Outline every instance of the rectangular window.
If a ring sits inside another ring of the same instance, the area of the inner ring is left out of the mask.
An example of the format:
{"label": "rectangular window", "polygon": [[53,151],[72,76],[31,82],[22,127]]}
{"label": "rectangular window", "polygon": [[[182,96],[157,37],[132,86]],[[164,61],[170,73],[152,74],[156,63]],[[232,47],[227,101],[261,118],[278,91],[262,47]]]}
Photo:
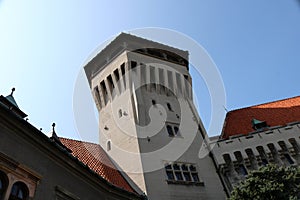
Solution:
{"label": "rectangular window", "polygon": [[203,185],[203,181],[202,183],[199,178],[198,173],[194,164],[186,163],[176,163],[169,164],[165,166],[166,173],[167,177],[167,182],[170,184],[186,184]]}
{"label": "rectangular window", "polygon": [[97,101],[97,103],[99,106],[100,108],[101,106],[101,101],[100,94],[98,86],[97,85],[94,89],[94,93]]}
{"label": "rectangular window", "polygon": [[192,181],[191,176],[189,172],[183,172],[183,174],[186,182],[187,181],[191,181],[191,179]]}
{"label": "rectangular window", "polygon": [[124,86],[126,89],[126,84],[125,71],[125,63],[123,63],[123,65],[122,63],[120,67],[121,69],[122,78],[124,82]]}
{"label": "rectangular window", "polygon": [[120,79],[119,72],[117,68],[115,71],[114,69],[114,73],[117,83]]}
{"label": "rectangular window", "polygon": [[180,136],[180,133],[179,128],[177,124],[171,124],[167,123],[166,127],[168,135],[171,137],[178,136]]}
{"label": "rectangular window", "polygon": [[111,90],[114,88],[114,84],[112,78],[112,77],[110,74],[107,78],[109,86]]}
{"label": "rectangular window", "polygon": [[100,84],[101,89],[105,103],[105,106],[107,104],[108,100],[108,95],[104,81],[103,80]]}
{"label": "rectangular window", "polygon": [[173,84],[173,78],[172,71],[167,71],[168,83],[168,89],[169,89],[167,94],[170,96],[172,95],[174,91],[172,90],[174,89]]}
{"label": "rectangular window", "polygon": [[179,171],[180,172],[175,172],[176,180],[178,181],[182,181],[183,179],[181,172]]}

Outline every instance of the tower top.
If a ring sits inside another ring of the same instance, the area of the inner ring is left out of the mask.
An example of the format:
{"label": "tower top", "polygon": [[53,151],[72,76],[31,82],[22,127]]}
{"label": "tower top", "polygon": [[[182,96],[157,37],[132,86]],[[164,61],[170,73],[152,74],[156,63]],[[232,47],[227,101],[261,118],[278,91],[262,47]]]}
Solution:
{"label": "tower top", "polygon": [[122,32],[111,42],[93,58],[92,58],[84,68],[90,85],[91,83],[91,78],[100,72],[109,63],[115,58],[119,55],[125,51],[135,52],[138,53],[153,57],[171,62],[182,65],[188,69],[188,51],[183,50],[176,48],[150,40],[139,37],[126,33]]}

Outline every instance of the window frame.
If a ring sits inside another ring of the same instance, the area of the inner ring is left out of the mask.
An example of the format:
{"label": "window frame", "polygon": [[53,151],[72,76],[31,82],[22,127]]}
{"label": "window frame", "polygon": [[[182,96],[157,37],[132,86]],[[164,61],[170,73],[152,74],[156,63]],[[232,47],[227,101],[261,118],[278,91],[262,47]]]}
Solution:
{"label": "window frame", "polygon": [[166,180],[168,184],[173,184],[192,185],[204,185],[203,181],[200,178],[197,169],[196,164],[189,163],[173,162],[174,163],[169,163],[165,164],[165,166]]}

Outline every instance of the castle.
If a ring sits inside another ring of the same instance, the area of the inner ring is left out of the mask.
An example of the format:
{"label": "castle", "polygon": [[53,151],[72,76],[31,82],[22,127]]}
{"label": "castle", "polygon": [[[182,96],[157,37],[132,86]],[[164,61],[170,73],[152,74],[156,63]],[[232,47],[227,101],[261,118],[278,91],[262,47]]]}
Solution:
{"label": "castle", "polygon": [[[228,197],[232,188],[247,176],[248,172],[270,163],[281,165],[299,165],[300,159],[299,150],[300,108],[300,96],[231,111],[227,113],[222,132],[218,137],[209,138],[206,132],[193,102],[192,81],[189,71],[189,63],[188,52],[172,47],[128,34],[121,33],[84,67],[89,84],[99,115],[99,144],[58,137],[54,127],[50,138],[24,120],[26,116],[18,106],[12,94],[0,97],[0,199],[147,199],[151,200],[196,199],[224,199]],[[199,156],[199,151],[205,155]]]}

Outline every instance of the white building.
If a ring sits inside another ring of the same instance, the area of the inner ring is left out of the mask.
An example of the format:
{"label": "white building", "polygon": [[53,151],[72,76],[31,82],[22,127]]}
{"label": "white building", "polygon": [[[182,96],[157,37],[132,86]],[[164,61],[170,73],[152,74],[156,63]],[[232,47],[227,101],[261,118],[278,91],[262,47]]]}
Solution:
{"label": "white building", "polygon": [[131,35],[122,33],[85,66],[85,70],[99,113],[99,122],[100,144],[107,152],[121,169],[130,177],[138,188],[145,193],[150,200],[157,199],[225,199],[225,193],[212,159],[207,148],[207,156],[200,159],[198,155],[202,144],[205,148],[207,136],[192,100],[192,81],[189,73],[188,52]]}

